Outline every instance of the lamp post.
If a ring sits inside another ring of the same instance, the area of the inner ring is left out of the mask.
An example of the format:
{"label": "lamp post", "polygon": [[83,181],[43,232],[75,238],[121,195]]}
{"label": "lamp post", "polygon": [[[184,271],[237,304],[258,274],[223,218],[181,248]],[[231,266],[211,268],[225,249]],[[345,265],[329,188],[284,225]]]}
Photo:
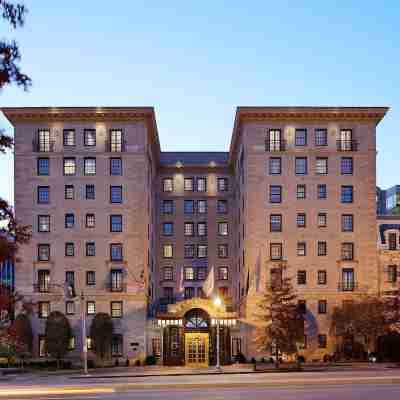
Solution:
{"label": "lamp post", "polygon": [[222,304],[221,298],[217,296],[214,300],[214,304],[216,307],[218,311],[217,320],[217,325],[216,323],[217,328],[216,343],[216,353],[217,358],[216,363],[216,369],[221,372],[220,359],[220,324],[219,313],[219,309]]}

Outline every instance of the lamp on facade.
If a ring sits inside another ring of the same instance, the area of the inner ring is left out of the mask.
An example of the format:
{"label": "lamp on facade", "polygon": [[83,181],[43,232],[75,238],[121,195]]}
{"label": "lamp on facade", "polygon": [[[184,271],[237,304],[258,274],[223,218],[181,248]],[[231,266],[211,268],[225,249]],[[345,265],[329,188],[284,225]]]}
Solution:
{"label": "lamp on facade", "polygon": [[[217,325],[217,329],[216,346],[217,357],[216,364],[216,369],[221,372],[220,359],[220,321],[219,316],[218,314],[216,320]],[[222,304],[222,299],[218,296],[216,297],[215,297],[213,301],[214,305],[217,309],[219,314],[219,310]]]}

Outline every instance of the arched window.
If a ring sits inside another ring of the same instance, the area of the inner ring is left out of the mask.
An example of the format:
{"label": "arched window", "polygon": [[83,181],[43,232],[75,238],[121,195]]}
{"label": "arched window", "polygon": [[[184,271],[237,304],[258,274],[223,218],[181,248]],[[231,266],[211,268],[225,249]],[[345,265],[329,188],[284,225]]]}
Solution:
{"label": "arched window", "polygon": [[185,316],[185,327],[190,329],[207,328],[209,327],[209,321],[207,313],[200,309],[193,309],[188,312]]}

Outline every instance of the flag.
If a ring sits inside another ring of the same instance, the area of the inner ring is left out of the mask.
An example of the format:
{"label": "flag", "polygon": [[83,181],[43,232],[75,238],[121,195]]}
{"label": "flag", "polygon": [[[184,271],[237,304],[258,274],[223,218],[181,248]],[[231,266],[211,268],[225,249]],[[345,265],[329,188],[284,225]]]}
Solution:
{"label": "flag", "polygon": [[214,290],[214,266],[211,266],[207,278],[204,283],[203,286],[203,290],[204,294],[206,297],[210,297],[212,294]]}
{"label": "flag", "polygon": [[177,267],[176,277],[177,283],[177,299],[178,301],[182,299],[184,296],[184,275],[183,266],[181,265]]}

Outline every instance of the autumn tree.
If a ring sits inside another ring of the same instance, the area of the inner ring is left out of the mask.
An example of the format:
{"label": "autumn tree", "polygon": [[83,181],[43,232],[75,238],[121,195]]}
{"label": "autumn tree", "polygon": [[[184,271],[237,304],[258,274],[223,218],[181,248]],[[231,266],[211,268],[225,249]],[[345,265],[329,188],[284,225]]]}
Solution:
{"label": "autumn tree", "polygon": [[90,329],[90,336],[92,340],[93,344],[93,349],[97,356],[99,356],[102,362],[103,362],[107,355],[109,355],[111,346],[113,331],[113,323],[111,317],[106,313],[97,313],[94,317]]}
{"label": "autumn tree", "polygon": [[295,354],[298,360],[298,344],[303,342],[304,338],[304,322],[303,315],[297,304],[297,296],[293,288],[292,282],[292,278],[288,277],[282,278],[282,270],[280,269],[278,274],[279,278],[267,285],[262,299],[258,304],[256,312],[256,317],[259,322],[255,339],[255,343],[260,351],[269,351],[273,348],[275,348],[276,365],[279,366],[279,353],[291,354]]}

